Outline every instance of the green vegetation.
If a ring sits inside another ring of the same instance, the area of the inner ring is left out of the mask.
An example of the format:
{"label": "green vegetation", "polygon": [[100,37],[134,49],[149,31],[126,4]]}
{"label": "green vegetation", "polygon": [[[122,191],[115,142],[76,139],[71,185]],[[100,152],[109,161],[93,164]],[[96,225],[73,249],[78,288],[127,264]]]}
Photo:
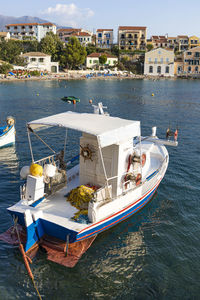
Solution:
{"label": "green vegetation", "polygon": [[85,63],[85,60],[87,55],[86,48],[80,44],[80,43],[76,37],[71,37],[65,48],[63,50],[60,57],[60,63],[62,67],[66,67],[69,69],[76,69],[81,65]]}
{"label": "green vegetation", "polygon": [[104,54],[100,56],[99,58],[99,62],[102,66],[103,65],[105,64],[107,60],[107,56]]}
{"label": "green vegetation", "polygon": [[147,51],[151,51],[154,47],[153,44],[147,44],[146,49],[147,47]]}
{"label": "green vegetation", "polygon": [[5,75],[10,71],[13,69],[12,65],[11,65],[7,63],[2,63],[4,64],[0,65],[0,74],[5,74]]}
{"label": "green vegetation", "polygon": [[59,35],[56,35],[51,32],[49,32],[41,41],[39,47],[40,51],[46,54],[47,54],[51,55],[52,61],[59,61],[61,54],[61,53],[63,50],[63,44],[58,36]]}

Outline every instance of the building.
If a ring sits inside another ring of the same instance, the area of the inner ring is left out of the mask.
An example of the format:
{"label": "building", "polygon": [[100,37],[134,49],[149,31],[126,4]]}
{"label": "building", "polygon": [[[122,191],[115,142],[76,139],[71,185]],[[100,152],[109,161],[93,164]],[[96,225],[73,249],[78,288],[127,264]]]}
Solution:
{"label": "building", "polygon": [[167,48],[169,47],[167,38],[164,36],[152,36],[151,38],[151,42],[154,48]]}
{"label": "building", "polygon": [[51,62],[51,56],[40,52],[29,52],[19,55],[24,58],[26,58],[25,59],[27,63],[26,69],[31,70],[36,70],[50,72],[54,73],[58,73],[59,71],[59,63],[57,62]]}
{"label": "building", "polygon": [[101,55],[105,55],[107,56],[107,60],[105,64],[107,67],[111,67],[115,66],[118,62],[118,58],[116,56],[106,53],[91,53],[91,54],[87,56],[86,63],[86,67],[89,68],[93,68],[97,66],[99,66],[99,58]]}
{"label": "building", "polygon": [[199,46],[200,46],[200,38],[199,38],[196,36],[193,36],[189,37],[189,49]]}
{"label": "building", "polygon": [[161,48],[156,48],[158,49],[153,49],[153,50],[146,53],[145,52],[144,72],[145,75],[154,76],[158,76],[173,77],[174,75],[174,54],[173,50],[168,50]]}
{"label": "building", "polygon": [[179,48],[177,37],[167,37],[168,42],[168,46],[170,49],[174,49],[175,51],[178,50],[178,46]]}
{"label": "building", "polygon": [[184,35],[179,35],[178,37],[177,35],[178,50],[179,51],[181,52],[182,51],[188,50],[189,46],[189,40],[188,36]]}
{"label": "building", "polygon": [[146,27],[126,26],[120,26],[118,29],[118,45],[120,50],[130,50],[132,51],[137,50],[145,50],[146,48]]}
{"label": "building", "polygon": [[10,33],[8,32],[0,32],[0,41],[8,41],[10,38]]}
{"label": "building", "polygon": [[174,75],[176,76],[181,75],[183,74],[184,66],[183,58],[183,54],[176,56],[174,62]]}
{"label": "building", "polygon": [[183,53],[184,66],[183,73],[186,74],[199,74],[200,72],[200,46],[198,46],[194,48],[188,50]]}
{"label": "building", "polygon": [[111,48],[113,44],[113,29],[97,29],[96,32],[96,46],[100,48]]}
{"label": "building", "polygon": [[56,34],[56,25],[55,25],[51,23],[41,23],[43,24],[37,23],[22,23],[18,24],[10,24],[6,25],[7,32],[9,32],[11,38],[16,38],[22,40],[29,39],[33,40],[34,39],[38,40],[39,43],[43,37],[44,38],[48,32],[54,32],[52,33]]}
{"label": "building", "polygon": [[57,34],[64,43],[68,43],[70,37],[74,36],[78,39],[82,46],[86,46],[91,43],[93,43],[93,35],[90,31],[84,30],[80,28],[81,29],[73,28],[68,28],[66,29],[59,29],[57,30]]}

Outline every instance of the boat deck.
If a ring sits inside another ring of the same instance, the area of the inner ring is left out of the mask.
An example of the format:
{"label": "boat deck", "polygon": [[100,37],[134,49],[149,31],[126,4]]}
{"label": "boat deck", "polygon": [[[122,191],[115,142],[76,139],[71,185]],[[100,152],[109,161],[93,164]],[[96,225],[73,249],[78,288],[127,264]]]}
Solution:
{"label": "boat deck", "polygon": [[79,186],[79,178],[78,173],[79,169],[79,165],[75,166],[75,167],[68,171],[68,178],[72,178],[71,180],[67,182],[67,186],[64,187],[60,190],[55,193],[55,194],[51,195],[44,200],[39,204],[37,205],[37,209],[39,209],[46,213],[66,218],[72,218],[74,215],[78,210],[69,203],[66,199],[67,199],[67,195],[70,191],[78,186]]}

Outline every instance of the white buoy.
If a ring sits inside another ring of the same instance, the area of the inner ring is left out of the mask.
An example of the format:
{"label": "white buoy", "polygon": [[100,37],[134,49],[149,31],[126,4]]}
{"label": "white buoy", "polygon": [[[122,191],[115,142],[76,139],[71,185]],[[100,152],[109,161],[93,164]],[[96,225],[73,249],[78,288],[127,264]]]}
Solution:
{"label": "white buoy", "polygon": [[50,177],[50,178],[55,176],[56,170],[56,166],[55,166],[51,164],[45,164],[43,173],[44,175],[45,176]]}
{"label": "white buoy", "polygon": [[26,166],[22,167],[22,168],[20,172],[20,176],[22,179],[26,179],[27,177],[30,173],[30,167],[29,166]]}

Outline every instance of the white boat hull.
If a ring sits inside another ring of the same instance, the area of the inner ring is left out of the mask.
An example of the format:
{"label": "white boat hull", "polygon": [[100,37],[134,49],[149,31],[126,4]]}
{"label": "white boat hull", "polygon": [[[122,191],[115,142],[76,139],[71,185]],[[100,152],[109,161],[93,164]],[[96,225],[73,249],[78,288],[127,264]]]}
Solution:
{"label": "white boat hull", "polygon": [[9,131],[5,131],[7,132],[1,134],[0,137],[0,148],[4,147],[9,146],[15,143],[15,129],[14,125],[7,130]]}

